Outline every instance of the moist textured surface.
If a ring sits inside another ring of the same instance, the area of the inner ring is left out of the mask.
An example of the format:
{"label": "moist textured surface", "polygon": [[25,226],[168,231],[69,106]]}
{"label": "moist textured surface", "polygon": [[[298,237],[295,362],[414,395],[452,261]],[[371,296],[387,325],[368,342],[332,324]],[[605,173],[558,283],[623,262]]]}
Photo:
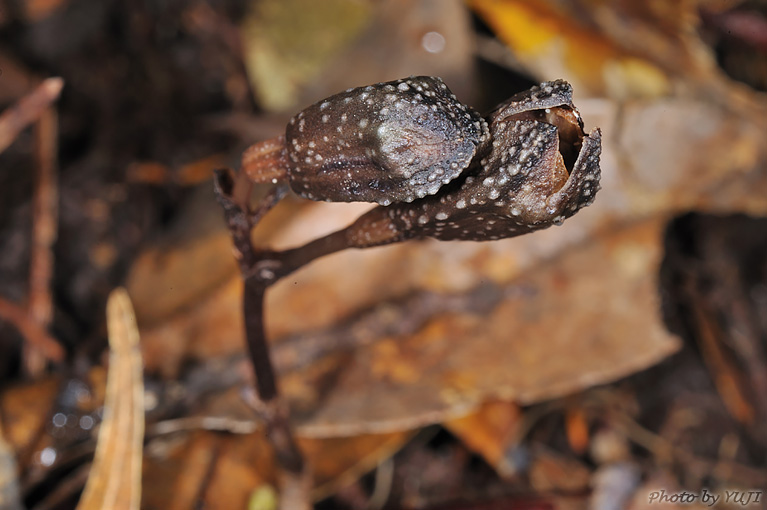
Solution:
{"label": "moist textured surface", "polygon": [[314,104],[292,118],[286,131],[290,183],[294,191],[305,198],[332,201],[370,201],[388,205],[393,202],[409,202],[435,193],[469,166],[479,145],[487,138],[488,126],[480,115],[458,101],[441,79],[433,77],[413,77],[351,89]]}
{"label": "moist textured surface", "polygon": [[559,224],[582,208],[591,204],[598,189],[600,177],[601,132],[596,128],[588,134],[584,132],[581,118],[572,102],[572,88],[566,81],[558,80],[544,83],[514,96],[494,110],[489,116],[489,139],[478,150],[472,162],[462,175],[443,187],[438,194],[407,203],[396,203],[370,212],[366,217],[366,228],[382,234],[375,236],[362,237],[359,243],[391,242],[404,239],[429,237],[442,240],[493,240],[513,237]]}

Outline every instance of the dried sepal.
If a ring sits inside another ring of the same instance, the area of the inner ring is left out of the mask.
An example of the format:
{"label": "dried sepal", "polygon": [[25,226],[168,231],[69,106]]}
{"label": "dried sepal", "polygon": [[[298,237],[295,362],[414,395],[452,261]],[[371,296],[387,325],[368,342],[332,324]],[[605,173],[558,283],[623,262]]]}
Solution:
{"label": "dried sepal", "polygon": [[469,166],[479,145],[488,137],[487,124],[478,113],[458,101],[441,79],[432,77],[412,77],[395,81],[351,89],[314,104],[292,117],[286,130],[287,172],[290,185],[297,194],[309,199],[332,201],[369,201],[387,205],[398,202],[409,202],[436,193]]}

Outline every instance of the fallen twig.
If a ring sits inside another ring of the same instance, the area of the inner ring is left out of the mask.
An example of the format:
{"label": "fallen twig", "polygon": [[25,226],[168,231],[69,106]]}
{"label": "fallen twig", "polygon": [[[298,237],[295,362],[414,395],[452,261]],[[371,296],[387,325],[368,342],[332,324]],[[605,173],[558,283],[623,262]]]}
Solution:
{"label": "fallen twig", "polygon": [[12,302],[0,297],[0,318],[13,325],[22,335],[24,339],[47,358],[55,362],[61,362],[64,358],[64,350],[56,340],[47,333],[47,331],[38,324],[31,318],[26,309]]}
{"label": "fallen twig", "polygon": [[[27,305],[29,315],[36,324],[45,330],[51,323],[53,318],[53,303],[50,286],[53,275],[54,260],[52,247],[57,237],[58,225],[58,187],[56,163],[57,155],[57,114],[53,108],[48,108],[41,113],[35,127],[36,143],[36,170],[37,178],[33,202],[33,226],[30,250],[29,291]],[[34,344],[26,343],[24,351],[24,365],[29,375],[38,375],[45,369],[45,355],[37,350]]]}
{"label": "fallen twig", "polygon": [[20,100],[13,106],[5,110],[0,116],[0,152],[4,151],[15,140],[18,134],[38,119],[42,114],[58,97],[63,87],[63,80],[59,78],[50,78],[45,80],[32,92]]}
{"label": "fallen twig", "polygon": [[21,131],[34,122],[36,145],[36,185],[33,201],[33,226],[30,251],[29,293],[26,311],[10,302],[0,299],[0,317],[9,321],[20,331],[26,340],[23,349],[23,365],[28,375],[37,376],[44,370],[46,360],[62,361],[64,352],[54,339],[47,334],[46,330],[52,321],[53,309],[50,287],[53,270],[52,246],[57,237],[58,207],[58,188],[56,176],[57,142],[57,112],[50,106],[58,97],[63,86],[62,78],[51,78],[42,82],[36,89],[0,115],[0,152],[6,149],[15,139]]}
{"label": "fallen twig", "polygon": [[624,410],[614,397],[607,392],[595,391],[590,394],[597,406],[607,407],[612,417],[630,440],[665,462],[674,459],[684,465],[686,472],[694,475],[701,479],[716,475],[716,473],[724,471],[730,474],[732,480],[752,487],[762,487],[767,481],[767,471],[742,464],[734,461],[723,459],[710,459],[699,456],[677,445],[643,426],[639,423]]}

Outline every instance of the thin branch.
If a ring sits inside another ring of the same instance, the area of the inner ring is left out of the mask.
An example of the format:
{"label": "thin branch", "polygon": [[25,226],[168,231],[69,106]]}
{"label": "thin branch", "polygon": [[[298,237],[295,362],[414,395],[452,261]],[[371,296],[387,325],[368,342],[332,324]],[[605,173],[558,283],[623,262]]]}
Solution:
{"label": "thin branch", "polygon": [[[53,301],[50,288],[53,275],[54,260],[52,247],[57,237],[58,217],[57,145],[57,113],[52,107],[43,111],[35,126],[37,170],[37,179],[33,202],[33,225],[30,254],[28,311],[32,319],[43,329],[47,329],[53,318]],[[45,358],[32,344],[26,344],[24,355],[24,364],[28,374],[33,375],[39,374],[44,370]]]}
{"label": "thin branch", "polygon": [[248,275],[262,280],[265,285],[270,285],[317,259],[333,253],[352,248],[361,249],[395,243],[411,238],[409,234],[404,233],[395,227],[393,221],[385,207],[376,207],[359,218],[352,224],[347,227],[307,243],[298,247],[278,252],[262,252],[263,256],[259,262],[250,268]]}
{"label": "thin branch", "polygon": [[244,280],[243,307],[244,324],[249,355],[256,375],[256,390],[259,399],[266,402],[276,399],[278,394],[274,373],[265,337],[263,319],[263,301],[267,285],[252,275],[253,270],[263,258],[263,254],[257,253],[251,242],[250,235],[252,226],[250,212],[237,203],[234,197],[238,196],[240,203],[248,203],[247,199],[238,193],[237,186],[243,183],[242,179],[237,180],[229,171],[216,171],[215,188],[218,200],[224,209],[225,219],[232,236],[236,254]]}
{"label": "thin branch", "polygon": [[52,337],[29,316],[26,309],[12,302],[0,297],[0,318],[6,321],[15,327],[21,334],[28,343],[32,345],[47,358],[55,362],[60,362],[64,360],[64,351],[60,344]]}
{"label": "thin branch", "polygon": [[59,362],[63,360],[64,351],[46,331],[52,321],[53,309],[50,287],[53,273],[53,261],[52,246],[57,236],[58,210],[58,190],[56,161],[57,157],[57,115],[52,103],[58,98],[63,86],[62,78],[51,78],[44,81],[34,90],[0,115],[0,152],[6,149],[15,139],[21,131],[35,122],[36,158],[36,184],[33,200],[33,215],[30,254],[29,291],[26,310],[7,301],[0,299],[0,316],[13,324],[24,335],[23,364],[27,373],[33,376],[40,374],[44,370],[47,359]]}
{"label": "thin branch", "polygon": [[249,213],[249,220],[252,226],[257,225],[266,213],[274,207],[288,192],[288,186],[284,185],[279,185],[271,189],[267,195],[259,202],[258,207]]}
{"label": "thin branch", "polygon": [[59,78],[50,78],[43,81],[36,89],[0,114],[0,152],[4,151],[14,141],[21,131],[36,121],[42,114],[58,97],[63,87],[63,80]]}

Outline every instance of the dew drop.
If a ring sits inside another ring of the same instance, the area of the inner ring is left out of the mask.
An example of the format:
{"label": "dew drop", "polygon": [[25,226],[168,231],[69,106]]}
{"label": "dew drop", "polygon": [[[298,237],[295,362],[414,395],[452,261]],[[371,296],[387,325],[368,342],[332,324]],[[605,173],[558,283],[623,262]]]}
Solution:
{"label": "dew drop", "polygon": [[421,40],[422,46],[427,52],[432,53],[439,53],[443,51],[446,45],[446,40],[444,36],[440,33],[435,31],[432,31],[425,33]]}
{"label": "dew drop", "polygon": [[57,452],[54,448],[50,447],[46,447],[40,452],[39,457],[39,462],[44,466],[51,466],[55,461],[57,457]]}

